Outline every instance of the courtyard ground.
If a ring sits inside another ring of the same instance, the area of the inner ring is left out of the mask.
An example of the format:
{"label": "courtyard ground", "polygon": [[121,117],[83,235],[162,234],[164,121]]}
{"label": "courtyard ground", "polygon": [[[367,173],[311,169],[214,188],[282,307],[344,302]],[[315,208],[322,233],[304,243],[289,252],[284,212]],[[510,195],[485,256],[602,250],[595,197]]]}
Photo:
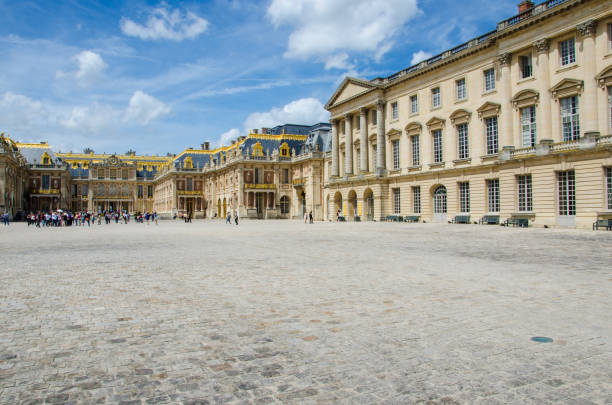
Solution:
{"label": "courtyard ground", "polygon": [[[238,227],[215,221],[176,222],[162,221],[159,226],[136,224],[54,229],[33,229],[20,222],[0,229],[0,403],[177,403],[414,404],[612,404],[612,232],[550,229],[508,229],[496,226],[382,223],[316,223],[310,226],[297,221],[244,221]],[[549,344],[531,341],[537,335],[554,339]]]}

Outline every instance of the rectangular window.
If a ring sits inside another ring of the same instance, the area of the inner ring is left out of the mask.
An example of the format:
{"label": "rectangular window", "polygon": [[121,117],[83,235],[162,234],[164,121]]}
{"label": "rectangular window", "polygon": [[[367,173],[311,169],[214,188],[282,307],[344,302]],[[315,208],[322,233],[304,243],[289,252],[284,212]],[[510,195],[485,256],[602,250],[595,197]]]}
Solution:
{"label": "rectangular window", "polygon": [[356,129],[359,130],[361,129],[361,121],[360,117],[357,117],[356,122]]}
{"label": "rectangular window", "polygon": [[393,102],[392,104],[391,102],[391,106],[392,118],[393,120],[398,119],[398,104],[397,102]]}
{"label": "rectangular window", "polygon": [[393,163],[393,168],[395,169],[399,169],[400,167],[400,161],[399,140],[393,140],[392,143]]}
{"label": "rectangular window", "polygon": [[373,125],[377,125],[377,110],[372,110],[372,117],[371,121]]}
{"label": "rectangular window", "polygon": [[282,172],[282,178],[283,184],[288,184],[289,182],[289,169],[285,168]]}
{"label": "rectangular window", "polygon": [[608,44],[609,50],[612,50],[612,23],[607,25],[608,39]]}
{"label": "rectangular window", "polygon": [[492,68],[484,71],[485,91],[491,91],[495,89],[495,70]]}
{"label": "rectangular window", "polygon": [[532,195],[532,182],[531,175],[524,175],[520,176],[517,176],[518,202],[518,212],[529,212],[533,210]]}
{"label": "rectangular window", "polygon": [[575,174],[573,170],[568,171],[558,172],[558,193],[559,215],[564,216],[572,216],[576,215],[576,207],[575,184]]}
{"label": "rectangular window", "polygon": [[143,198],[143,187],[142,185],[138,185],[137,190],[137,194],[138,198]]}
{"label": "rectangular window", "polygon": [[77,196],[77,185],[75,184],[73,184],[72,191],[72,195],[73,197]]}
{"label": "rectangular window", "polygon": [[421,213],[421,193],[420,186],[414,186],[413,188],[412,186],[413,204],[413,213]]}
{"label": "rectangular window", "polygon": [[117,178],[116,169],[110,169],[110,179],[115,179]]}
{"label": "rectangular window", "polygon": [[254,184],[259,184],[259,170],[260,169],[256,168],[254,170]]}
{"label": "rectangular window", "polygon": [[104,179],[105,177],[105,169],[101,168],[99,168],[98,171],[98,179]]}
{"label": "rectangular window", "polygon": [[418,99],[417,95],[414,95],[410,97],[411,109],[411,114],[415,114],[418,113]]}
{"label": "rectangular window", "polygon": [[605,168],[606,177],[607,203],[607,208],[608,210],[612,210],[612,167],[609,167]]}
{"label": "rectangular window", "polygon": [[563,131],[563,141],[570,141],[579,139],[580,137],[579,108],[577,95],[561,99],[562,133]]}
{"label": "rectangular window", "polygon": [[468,124],[465,123],[457,125],[458,145],[458,159],[465,159],[469,158],[468,130]]}
{"label": "rectangular window", "polygon": [[495,117],[485,118],[486,131],[487,153],[488,155],[497,154],[499,150],[498,147],[498,119],[496,115]]}
{"label": "rectangular window", "polygon": [[464,78],[463,78],[456,81],[456,94],[457,100],[462,100],[466,98],[466,82]]}
{"label": "rectangular window", "polygon": [[83,184],[81,187],[81,191],[83,196],[89,195],[88,194],[88,186],[87,184]]}
{"label": "rectangular window", "polygon": [[532,147],[536,145],[536,113],[535,106],[528,106],[520,109],[521,122],[522,140],[522,147]]}
{"label": "rectangular window", "polygon": [[440,130],[434,130],[433,133],[433,139],[434,163],[439,163],[443,162],[443,154],[442,135],[442,131]]}
{"label": "rectangular window", "polygon": [[527,54],[529,55],[523,55],[519,57],[520,68],[521,74],[521,78],[527,78],[532,76],[533,72],[532,63],[532,59],[531,54]]}
{"label": "rectangular window", "polygon": [[122,178],[123,180],[127,180],[128,178],[128,170],[126,169],[122,169]]}
{"label": "rectangular window", "polygon": [[459,201],[460,205],[458,210],[463,213],[470,213],[470,195],[469,182],[459,182]]}
{"label": "rectangular window", "polygon": [[419,151],[420,146],[419,135],[415,135],[411,137],[412,157],[412,166],[419,166],[420,164],[420,149]]}
{"label": "rectangular window", "polygon": [[192,191],[193,189],[193,179],[191,178],[187,178],[186,181],[186,190],[188,191]]}
{"label": "rectangular window", "polygon": [[148,198],[152,198],[153,196],[153,186],[149,185],[148,187],[147,185],[147,196]]}
{"label": "rectangular window", "polygon": [[488,207],[488,212],[492,213],[500,211],[500,200],[499,183],[499,179],[491,179],[487,181],[487,185]]}
{"label": "rectangular window", "polygon": [[394,214],[399,214],[401,213],[400,202],[400,189],[398,188],[394,188],[393,191],[393,204]]}
{"label": "rectangular window", "polygon": [[41,188],[46,190],[50,188],[50,176],[48,175],[42,175],[42,181]]}
{"label": "rectangular window", "polygon": [[441,100],[440,89],[439,87],[437,88],[432,89],[432,107],[435,108],[439,107],[441,104]]}
{"label": "rectangular window", "polygon": [[609,123],[610,133],[612,133],[612,87],[608,87],[608,111]]}
{"label": "rectangular window", "polygon": [[575,42],[574,38],[571,38],[560,42],[561,64],[563,66],[575,63]]}

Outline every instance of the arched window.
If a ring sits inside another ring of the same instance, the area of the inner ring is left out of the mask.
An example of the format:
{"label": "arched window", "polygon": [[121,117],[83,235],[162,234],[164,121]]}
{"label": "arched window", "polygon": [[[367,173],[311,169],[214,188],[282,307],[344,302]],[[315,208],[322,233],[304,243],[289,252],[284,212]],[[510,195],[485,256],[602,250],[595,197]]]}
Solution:
{"label": "arched window", "polygon": [[193,167],[193,163],[192,158],[188,156],[188,157],[185,158],[184,163],[184,168],[188,169],[192,169]]}
{"label": "arched window", "polygon": [[447,213],[447,194],[445,186],[438,186],[435,190],[433,194],[434,198],[434,213]]}
{"label": "arched window", "polygon": [[284,196],[280,198],[280,206],[281,214],[288,214],[289,212],[289,198],[286,196]]}
{"label": "arched window", "polygon": [[51,159],[50,155],[46,152],[44,152],[41,157],[41,164],[44,165],[50,165],[51,163]]}
{"label": "arched window", "polygon": [[288,142],[283,142],[280,147],[280,155],[284,157],[286,157],[290,156],[289,152],[289,147],[287,143]]}

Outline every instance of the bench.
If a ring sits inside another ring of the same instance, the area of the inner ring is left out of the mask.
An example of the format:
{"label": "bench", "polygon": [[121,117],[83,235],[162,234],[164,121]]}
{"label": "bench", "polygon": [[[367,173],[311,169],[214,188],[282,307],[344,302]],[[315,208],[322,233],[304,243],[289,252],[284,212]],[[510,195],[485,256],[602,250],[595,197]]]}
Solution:
{"label": "bench", "polygon": [[344,216],[338,216],[338,222],[346,222],[346,220]]}
{"label": "bench", "polygon": [[500,221],[500,216],[498,215],[485,215],[479,220],[479,224],[496,225],[498,225]]}
{"label": "bench", "polygon": [[398,215],[389,215],[385,217],[385,221],[392,222],[403,222],[403,217],[402,217]]}
{"label": "bench", "polygon": [[459,215],[455,216],[452,222],[452,223],[457,224],[469,224],[470,222],[470,215]]}
{"label": "bench", "polygon": [[354,219],[355,222],[361,222],[361,220],[360,216],[355,216]]}
{"label": "bench", "polygon": [[527,228],[529,225],[529,220],[526,218],[507,218],[502,225],[503,226],[509,227],[511,225],[514,227],[523,227]]}
{"label": "bench", "polygon": [[404,218],[404,222],[413,222],[411,223],[419,222],[420,218],[420,216],[418,215],[415,215],[411,216],[407,216]]}
{"label": "bench", "polygon": [[605,230],[612,230],[612,219],[600,219],[593,223],[593,230],[599,230],[599,228],[605,228]]}

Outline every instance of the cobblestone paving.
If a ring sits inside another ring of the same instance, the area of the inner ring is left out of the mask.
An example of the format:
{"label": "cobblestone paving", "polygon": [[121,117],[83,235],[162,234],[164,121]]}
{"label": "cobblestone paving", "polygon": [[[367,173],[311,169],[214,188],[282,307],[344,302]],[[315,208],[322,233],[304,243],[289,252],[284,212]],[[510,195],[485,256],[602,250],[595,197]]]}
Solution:
{"label": "cobblestone paving", "polygon": [[[294,404],[612,404],[612,232],[546,229],[507,229],[495,226],[377,223],[245,222],[238,227],[210,221],[189,223],[161,221],[159,226],[135,224],[36,230],[19,223],[0,229],[0,306],[0,403],[239,404],[289,403]],[[533,336],[553,337],[553,343],[531,342]]]}

